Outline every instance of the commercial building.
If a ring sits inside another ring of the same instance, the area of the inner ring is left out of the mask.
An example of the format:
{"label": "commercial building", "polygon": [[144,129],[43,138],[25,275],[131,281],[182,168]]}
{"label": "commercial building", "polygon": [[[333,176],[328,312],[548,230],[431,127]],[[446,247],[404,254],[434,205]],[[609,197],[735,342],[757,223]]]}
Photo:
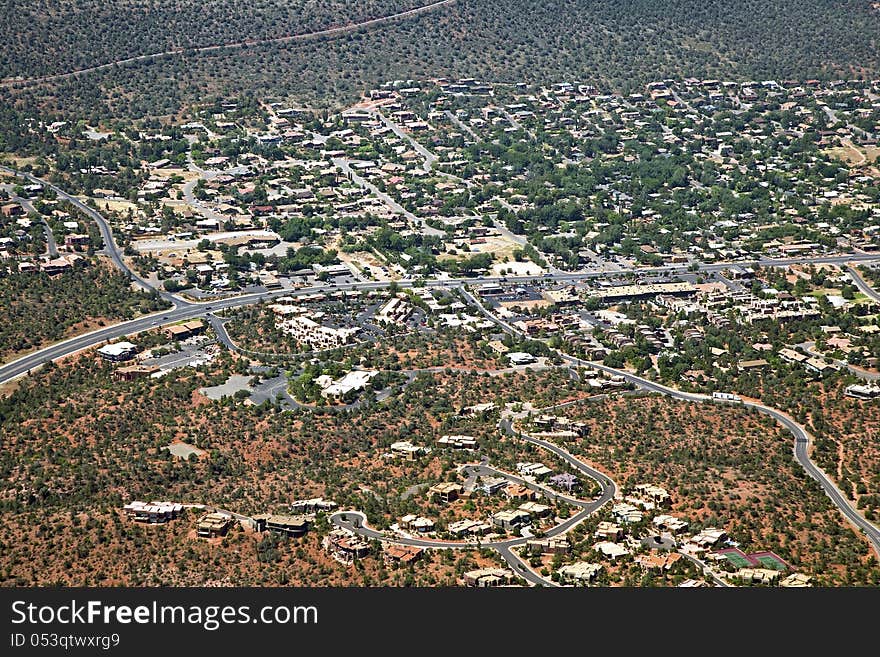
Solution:
{"label": "commercial building", "polygon": [[137,346],[129,342],[124,341],[122,342],[106,345],[97,350],[99,355],[106,360],[116,362],[129,360],[135,356],[138,350]]}
{"label": "commercial building", "polygon": [[193,320],[191,321],[166,327],[164,331],[167,338],[173,340],[182,340],[202,332],[206,326],[202,320]]}
{"label": "commercial building", "polygon": [[131,366],[117,368],[113,373],[114,378],[121,381],[129,381],[149,377],[161,370],[156,366],[133,365]]}

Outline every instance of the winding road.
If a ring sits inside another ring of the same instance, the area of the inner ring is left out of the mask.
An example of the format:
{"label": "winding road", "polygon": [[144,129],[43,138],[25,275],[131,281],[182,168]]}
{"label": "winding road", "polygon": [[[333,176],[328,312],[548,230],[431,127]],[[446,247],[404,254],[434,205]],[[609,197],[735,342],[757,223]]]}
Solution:
{"label": "winding road", "polygon": [[[554,350],[562,359],[574,365],[591,368],[622,377],[639,388],[683,401],[699,403],[730,403],[750,408],[773,418],[794,436],[794,457],[811,478],[817,481],[833,503],[850,523],[862,531],[868,539],[876,555],[880,560],[880,529],[869,521],[852,506],[830,477],[809,459],[810,434],[788,414],[755,401],[741,400],[732,402],[716,399],[706,394],[684,392],[647,379],[627,371],[609,367],[600,362],[585,360]],[[522,332],[493,314],[474,296],[466,291],[466,296],[479,307],[484,315],[494,321],[507,332],[522,336]]]}
{"label": "winding road", "polygon": [[[401,537],[384,533],[368,526],[365,514],[355,511],[334,513],[330,518],[331,523],[370,539],[430,549],[472,549],[479,547],[495,549],[518,576],[537,586],[559,586],[555,582],[541,577],[512,549],[526,544],[529,538],[521,537],[477,543]],[[536,438],[515,429],[509,419],[499,421],[501,431],[551,452],[585,476],[598,482],[602,492],[595,500],[582,500],[554,492],[548,494],[580,508],[579,512],[543,533],[546,538],[563,535],[613,499],[618,490],[615,482],[606,475],[590,467],[562,448],[550,442]],[[535,490],[536,485],[510,474],[499,471],[482,464],[466,466],[481,472],[492,472],[509,479],[517,480]],[[541,486],[536,488],[546,495],[548,490]]]}

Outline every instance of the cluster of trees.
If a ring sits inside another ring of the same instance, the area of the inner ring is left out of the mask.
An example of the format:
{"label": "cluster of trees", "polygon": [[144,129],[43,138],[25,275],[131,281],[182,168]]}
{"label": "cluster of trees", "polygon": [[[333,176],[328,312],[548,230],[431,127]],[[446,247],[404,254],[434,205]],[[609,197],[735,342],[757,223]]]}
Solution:
{"label": "cluster of trees", "polygon": [[[462,2],[395,24],[326,40],[254,46],[245,49],[171,57],[127,65],[49,86],[14,91],[23,99],[94,117],[98,113],[166,115],[210,93],[261,94],[268,88],[279,95],[300,97],[329,106],[356,97],[364,88],[384,80],[441,76],[533,81],[586,80],[603,88],[627,91],[643,87],[647,81],[671,77],[775,79],[872,76],[880,69],[880,59],[872,36],[880,32],[880,16],[869,3],[856,0],[831,5],[823,0],[751,0],[733,5],[722,0],[632,1],[622,13],[617,1],[544,0],[529,3],[505,0],[499,4]],[[216,4],[207,18],[196,0],[177,3],[162,2],[143,12],[123,0],[67,2],[62,12],[45,0],[34,3],[15,0],[0,31],[5,47],[0,56],[0,77],[42,75],[172,48],[277,36],[386,14],[422,2],[398,0],[324,4],[264,2],[246,8],[228,1]]]}
{"label": "cluster of trees", "polygon": [[41,272],[21,272],[0,269],[0,298],[4,299],[5,319],[0,324],[0,358],[4,358],[61,340],[76,326],[90,320],[115,321],[130,319],[139,314],[151,312],[167,307],[167,303],[155,294],[132,290],[128,277],[108,267],[80,260],[76,263],[71,271],[53,277]]}

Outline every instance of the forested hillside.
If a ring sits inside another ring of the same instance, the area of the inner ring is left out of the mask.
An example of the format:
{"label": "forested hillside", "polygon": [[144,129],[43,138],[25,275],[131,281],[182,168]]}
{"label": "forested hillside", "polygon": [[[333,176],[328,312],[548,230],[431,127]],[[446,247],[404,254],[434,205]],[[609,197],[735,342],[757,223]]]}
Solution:
{"label": "forested hillside", "polygon": [[[381,80],[438,76],[469,76],[498,81],[550,81],[577,78],[607,89],[628,90],[660,77],[789,78],[843,78],[880,76],[880,8],[868,0],[495,0],[458,0],[411,18],[371,26],[363,30],[325,39],[259,45],[195,54],[191,52],[117,67],[71,79],[7,90],[23,101],[69,110],[139,115],[168,113],[208,93],[276,95],[303,99],[312,104],[336,105]],[[264,0],[255,3],[178,1],[70,0],[60,3],[14,1],[0,29],[4,44],[0,77],[31,77],[64,72],[170,48],[264,39],[382,16],[429,2],[422,0],[374,0],[349,3]]]}

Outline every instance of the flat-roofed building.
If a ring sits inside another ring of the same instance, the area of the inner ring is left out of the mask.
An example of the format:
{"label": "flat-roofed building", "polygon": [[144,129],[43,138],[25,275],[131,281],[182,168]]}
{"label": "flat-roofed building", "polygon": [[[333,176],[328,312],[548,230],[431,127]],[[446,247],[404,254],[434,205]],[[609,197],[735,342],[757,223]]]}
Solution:
{"label": "flat-roofed building", "polygon": [[401,529],[410,530],[419,533],[426,533],[433,532],[435,528],[435,524],[433,520],[413,514],[409,514],[402,517],[398,524]]}
{"label": "flat-roofed building", "polygon": [[213,538],[225,535],[228,531],[232,524],[233,518],[225,513],[217,512],[212,512],[200,518],[197,527],[197,536],[205,538]]}
{"label": "flat-roofed building", "polygon": [[371,547],[369,542],[363,538],[345,530],[341,530],[337,529],[332,531],[324,540],[324,545],[332,554],[345,563],[352,563],[367,556],[371,553]]}
{"label": "flat-roofed building", "polygon": [[505,585],[511,583],[514,578],[514,572],[508,569],[492,568],[484,568],[464,573],[463,578],[464,584],[469,587],[491,587]]}
{"label": "flat-roofed building", "polygon": [[574,583],[583,585],[594,581],[605,567],[601,564],[586,562],[575,562],[575,563],[564,565],[557,571],[564,582],[570,583]]}
{"label": "flat-roofed building", "polygon": [[546,505],[531,501],[519,505],[518,510],[523,511],[533,518],[543,518],[549,516],[551,511],[551,507]]}
{"label": "flat-roofed building", "polygon": [[390,446],[391,454],[412,461],[416,460],[420,455],[427,452],[425,448],[413,445],[410,441],[399,441],[394,443]]}
{"label": "flat-roofed building", "polygon": [[463,494],[464,490],[462,486],[453,482],[443,482],[430,487],[428,491],[430,497],[438,499],[443,502],[448,503],[456,500]]}
{"label": "flat-roofed building", "polygon": [[665,507],[671,505],[671,498],[668,492],[662,487],[652,484],[639,484],[635,486],[635,493],[643,499],[649,500],[659,507]]}
{"label": "flat-roofed building", "polygon": [[475,449],[477,445],[476,437],[461,435],[444,435],[437,440],[437,444],[447,448],[462,449]]}
{"label": "flat-roofed building", "polygon": [[313,498],[293,501],[290,505],[291,511],[293,515],[312,514],[319,512],[325,512],[334,510],[338,505],[334,502],[330,501],[320,498]]}
{"label": "flat-roofed building", "polygon": [[624,533],[623,528],[614,523],[606,521],[600,521],[593,536],[612,541],[618,541],[622,540]]}
{"label": "flat-roofed building", "polygon": [[99,355],[106,360],[117,362],[129,360],[135,356],[138,350],[137,346],[132,343],[125,341],[106,345],[97,350]]}
{"label": "flat-roofed building", "polygon": [[269,531],[295,537],[302,536],[306,534],[309,528],[309,522],[305,517],[297,515],[269,514],[261,514],[253,517],[256,523],[256,528],[258,532]]}
{"label": "flat-roofed building", "polygon": [[123,381],[130,381],[142,378],[147,378],[160,371],[160,368],[156,366],[133,365],[131,366],[117,368],[113,373],[115,379]]}
{"label": "flat-roofed building", "polygon": [[152,524],[159,524],[167,522],[180,516],[183,511],[183,505],[178,503],[162,502],[144,502],[136,500],[127,504],[123,507],[123,511],[136,522]]}
{"label": "flat-roofed building", "polygon": [[204,330],[205,326],[201,320],[194,320],[166,327],[164,330],[166,337],[172,340],[182,340],[197,334]]}
{"label": "flat-roofed building", "polygon": [[534,539],[527,541],[527,549],[532,554],[559,554],[563,555],[568,554],[571,550],[571,545],[568,539],[564,536],[559,536],[555,537]]}
{"label": "flat-roofed building", "polygon": [[603,541],[594,544],[593,549],[599,552],[605,556],[613,560],[629,555],[630,551],[623,545],[609,541]]}
{"label": "flat-roofed building", "polygon": [[488,495],[492,495],[504,489],[508,484],[507,480],[501,477],[484,477],[479,485],[480,490]]}
{"label": "flat-roofed building", "polygon": [[456,537],[460,537],[472,535],[474,536],[483,535],[491,531],[492,527],[487,522],[466,519],[450,523],[447,527],[447,531]]}
{"label": "flat-roofed building", "polygon": [[652,524],[659,529],[670,532],[673,534],[678,534],[686,532],[689,526],[688,522],[670,515],[664,514],[656,515],[652,520]]}
{"label": "flat-roofed building", "polygon": [[502,510],[492,515],[491,518],[493,524],[504,529],[504,530],[509,531],[529,523],[531,519],[530,513],[518,510]]}
{"label": "flat-roofed building", "polygon": [[736,577],[746,584],[759,584],[768,585],[777,583],[781,575],[780,571],[774,569],[754,568],[743,568],[736,572]]}

